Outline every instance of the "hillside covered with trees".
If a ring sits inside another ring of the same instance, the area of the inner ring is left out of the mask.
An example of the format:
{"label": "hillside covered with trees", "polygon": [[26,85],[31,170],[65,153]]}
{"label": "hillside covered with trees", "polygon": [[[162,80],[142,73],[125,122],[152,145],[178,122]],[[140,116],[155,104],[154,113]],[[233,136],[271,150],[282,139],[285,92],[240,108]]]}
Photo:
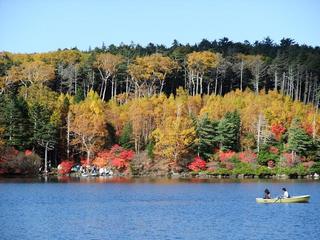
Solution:
{"label": "hillside covered with trees", "polygon": [[168,173],[186,171],[206,171],[213,174],[241,174],[264,175],[282,173],[297,175],[319,172],[319,153],[320,117],[318,113],[319,97],[320,48],[296,44],[292,39],[282,39],[279,45],[268,38],[254,44],[233,42],[224,38],[218,41],[203,40],[195,45],[183,45],[175,40],[170,48],[150,43],[146,48],[135,44],[103,47],[81,51],[75,48],[46,53],[20,54],[5,52],[0,53],[0,172],[5,173],[34,173],[41,165],[45,172],[48,165],[55,167],[62,161],[80,162],[100,166],[110,166],[120,173]]}

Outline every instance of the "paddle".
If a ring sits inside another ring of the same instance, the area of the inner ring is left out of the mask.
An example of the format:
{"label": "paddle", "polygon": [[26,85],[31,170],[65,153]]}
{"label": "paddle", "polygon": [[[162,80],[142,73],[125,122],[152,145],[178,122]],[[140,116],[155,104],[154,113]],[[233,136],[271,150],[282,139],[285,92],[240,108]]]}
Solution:
{"label": "paddle", "polygon": [[282,198],[280,197],[279,197],[273,202],[275,203]]}

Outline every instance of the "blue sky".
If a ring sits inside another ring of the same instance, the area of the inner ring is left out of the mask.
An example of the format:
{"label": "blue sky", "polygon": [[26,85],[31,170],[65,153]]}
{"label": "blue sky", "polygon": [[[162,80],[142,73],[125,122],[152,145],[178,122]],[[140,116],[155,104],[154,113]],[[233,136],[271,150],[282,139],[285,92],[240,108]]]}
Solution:
{"label": "blue sky", "polygon": [[170,46],[175,38],[182,43],[193,43],[198,42],[205,37],[209,40],[219,39],[225,36],[234,41],[241,41],[248,40],[252,42],[268,36],[277,42],[284,37],[294,38],[298,43],[316,46],[320,46],[320,1],[316,0],[191,0],[65,0],[0,0],[0,50],[15,52],[36,52],[51,51],[60,48],[68,48],[76,46],[80,49],[85,50],[89,47],[101,46],[104,41],[106,45],[135,42],[144,45],[151,42]]}

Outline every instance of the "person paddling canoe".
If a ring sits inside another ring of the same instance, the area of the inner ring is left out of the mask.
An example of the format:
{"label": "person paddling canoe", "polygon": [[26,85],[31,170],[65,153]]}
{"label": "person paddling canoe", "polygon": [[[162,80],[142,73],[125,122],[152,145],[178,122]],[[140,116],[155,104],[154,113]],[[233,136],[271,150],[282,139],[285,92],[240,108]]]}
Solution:
{"label": "person paddling canoe", "polygon": [[271,199],[271,195],[270,191],[266,188],[264,191],[264,199]]}
{"label": "person paddling canoe", "polygon": [[283,192],[282,198],[290,198],[290,196],[286,188],[282,188]]}

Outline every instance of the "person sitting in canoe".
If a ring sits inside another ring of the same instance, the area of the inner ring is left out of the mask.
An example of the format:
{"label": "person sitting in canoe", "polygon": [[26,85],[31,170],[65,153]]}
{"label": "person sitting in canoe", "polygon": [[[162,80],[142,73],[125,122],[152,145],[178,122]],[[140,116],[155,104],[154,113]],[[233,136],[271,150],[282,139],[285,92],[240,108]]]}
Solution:
{"label": "person sitting in canoe", "polygon": [[290,198],[290,196],[286,188],[282,188],[283,192],[282,198]]}
{"label": "person sitting in canoe", "polygon": [[270,191],[266,188],[264,191],[264,199],[271,199],[271,195]]}

